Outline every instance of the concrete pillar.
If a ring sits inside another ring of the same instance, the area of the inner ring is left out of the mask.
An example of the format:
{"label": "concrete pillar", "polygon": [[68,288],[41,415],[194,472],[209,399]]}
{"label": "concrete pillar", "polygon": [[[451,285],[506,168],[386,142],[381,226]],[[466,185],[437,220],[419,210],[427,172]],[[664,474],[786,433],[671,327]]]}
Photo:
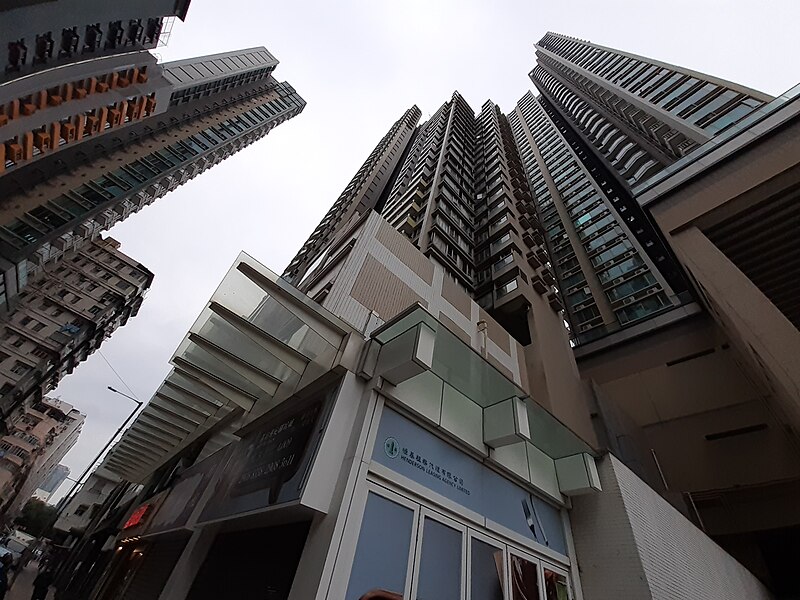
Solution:
{"label": "concrete pillar", "polygon": [[183,600],[187,597],[196,576],[205,559],[212,544],[215,539],[219,529],[219,525],[212,525],[194,531],[163,589],[159,597],[160,600]]}

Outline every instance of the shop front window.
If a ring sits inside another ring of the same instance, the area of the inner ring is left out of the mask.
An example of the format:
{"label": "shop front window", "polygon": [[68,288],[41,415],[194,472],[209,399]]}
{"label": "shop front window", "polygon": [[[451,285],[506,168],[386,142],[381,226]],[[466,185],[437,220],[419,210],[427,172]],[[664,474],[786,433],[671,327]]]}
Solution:
{"label": "shop front window", "polygon": [[419,577],[416,596],[417,600],[461,600],[461,592],[462,533],[429,517],[425,517],[422,535],[422,550],[419,567]]}
{"label": "shop front window", "polygon": [[388,491],[371,486],[360,527],[346,592],[342,597],[349,600],[572,600],[566,567],[558,566],[494,537],[490,532],[473,530],[468,524]]}
{"label": "shop front window", "polygon": [[484,542],[474,537],[471,543],[471,559],[470,578],[471,598],[475,600],[503,600],[504,576],[504,551],[500,548]]}
{"label": "shop front window", "polygon": [[545,593],[545,600],[569,600],[568,584],[566,576],[548,569],[544,569]]}
{"label": "shop front window", "polygon": [[347,600],[402,600],[405,589],[414,513],[411,509],[371,492],[367,501],[346,597]]}
{"label": "shop front window", "polygon": [[510,565],[511,595],[511,600],[539,600],[539,594],[538,567],[536,563],[512,554]]}

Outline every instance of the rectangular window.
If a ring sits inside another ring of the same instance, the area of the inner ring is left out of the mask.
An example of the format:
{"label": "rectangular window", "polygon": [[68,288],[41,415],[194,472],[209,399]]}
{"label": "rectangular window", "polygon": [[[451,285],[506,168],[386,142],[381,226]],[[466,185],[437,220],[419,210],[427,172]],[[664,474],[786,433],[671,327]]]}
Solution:
{"label": "rectangular window", "polygon": [[502,549],[474,538],[471,542],[471,562],[469,582],[472,598],[476,600],[503,600],[504,562],[504,553]]}
{"label": "rectangular window", "polygon": [[34,369],[33,367],[17,360],[14,365],[11,369],[12,372],[19,375],[23,375]]}
{"label": "rectangular window", "polygon": [[527,600],[539,598],[538,565],[521,557],[512,554],[510,568],[511,600]]}

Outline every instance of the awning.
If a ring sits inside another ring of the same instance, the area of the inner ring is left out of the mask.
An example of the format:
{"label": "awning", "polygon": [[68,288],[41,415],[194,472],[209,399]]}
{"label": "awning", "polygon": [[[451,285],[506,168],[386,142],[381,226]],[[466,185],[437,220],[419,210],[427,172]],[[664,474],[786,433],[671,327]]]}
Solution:
{"label": "awning", "polygon": [[234,433],[244,422],[264,413],[289,398],[298,389],[330,370],[336,362],[351,328],[246,254],[241,253],[181,343],[170,361],[173,369],[134,422],[108,454],[104,462],[108,469],[129,481],[144,482],[150,474],[190,444],[205,436],[214,450],[235,439]]}

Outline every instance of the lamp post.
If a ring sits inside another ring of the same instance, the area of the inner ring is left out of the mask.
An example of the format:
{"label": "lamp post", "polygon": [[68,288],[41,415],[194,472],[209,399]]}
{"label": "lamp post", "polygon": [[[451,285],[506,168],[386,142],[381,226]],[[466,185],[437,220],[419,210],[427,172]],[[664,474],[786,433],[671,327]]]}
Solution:
{"label": "lamp post", "polygon": [[98,461],[100,461],[108,449],[120,433],[125,429],[144,403],[141,401],[108,385],[107,389],[136,403],[136,407],[131,412],[126,419],[114,434],[81,474],[77,480],[73,480],[74,482],[71,488],[60,502],[60,507],[57,513],[56,520],[61,516],[71,497],[82,483],[83,480]]}

